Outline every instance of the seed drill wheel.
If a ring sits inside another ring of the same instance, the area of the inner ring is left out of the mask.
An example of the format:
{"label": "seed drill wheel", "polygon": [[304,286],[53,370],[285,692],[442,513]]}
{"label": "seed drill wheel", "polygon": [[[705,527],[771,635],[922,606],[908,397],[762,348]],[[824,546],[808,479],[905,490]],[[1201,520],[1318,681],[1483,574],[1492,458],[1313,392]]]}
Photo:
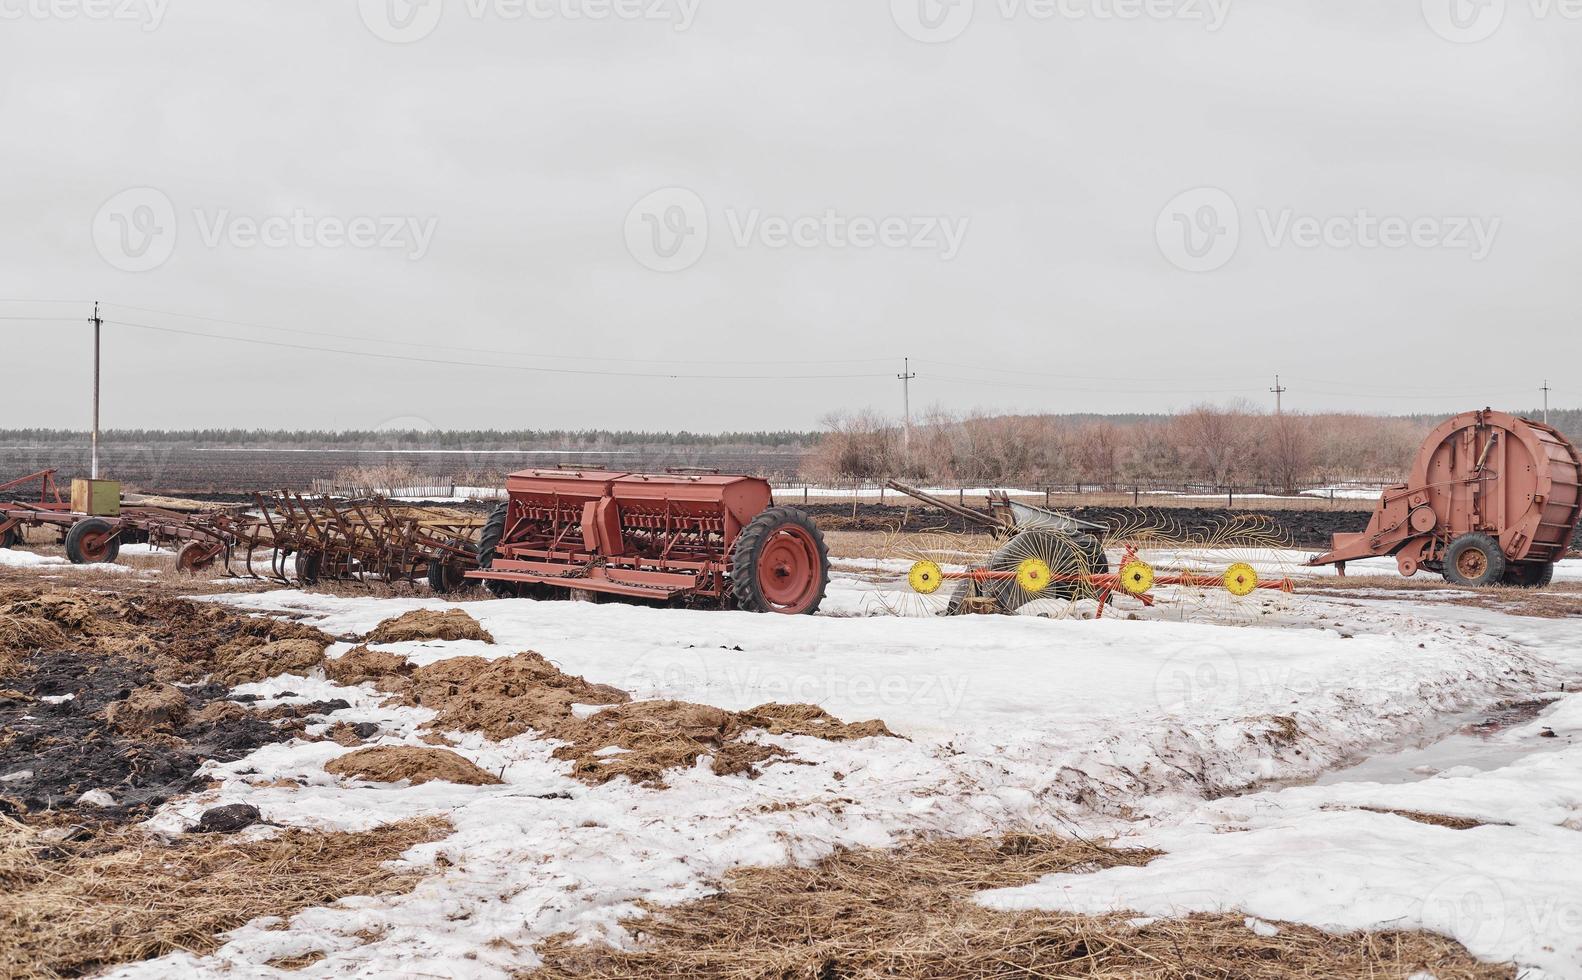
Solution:
{"label": "seed drill wheel", "polygon": [[9,529],[0,534],[0,548],[9,549],[16,548],[22,541],[22,530],[20,526],[16,526]]}
{"label": "seed drill wheel", "polygon": [[1442,573],[1445,579],[1457,585],[1480,587],[1499,584],[1505,576],[1507,568],[1506,558],[1497,541],[1489,535],[1478,533],[1463,535],[1453,541],[1445,553]]}
{"label": "seed drill wheel", "polygon": [[821,534],[808,515],[793,507],[771,507],[760,514],[743,529],[736,541],[732,555],[731,585],[739,608],[747,611],[791,614],[810,614],[816,611],[826,592],[829,575],[828,553]]}
{"label": "seed drill wheel", "polygon": [[120,542],[111,524],[103,519],[90,517],[73,524],[65,537],[65,551],[70,561],[75,564],[113,563],[119,555]]}

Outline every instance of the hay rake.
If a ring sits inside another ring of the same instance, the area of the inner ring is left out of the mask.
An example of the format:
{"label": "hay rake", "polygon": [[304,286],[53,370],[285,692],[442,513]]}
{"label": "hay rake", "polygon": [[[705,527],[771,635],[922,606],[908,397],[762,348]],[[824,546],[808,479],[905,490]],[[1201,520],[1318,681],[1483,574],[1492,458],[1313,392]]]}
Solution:
{"label": "hay rake", "polygon": [[1295,587],[1281,567],[1290,544],[1275,523],[1259,515],[1235,515],[1190,533],[1171,520],[1144,516],[1110,525],[1097,524],[1009,499],[1005,494],[991,495],[988,512],[964,508],[893,481],[890,487],[966,519],[991,540],[987,548],[966,535],[942,534],[893,541],[890,554],[905,561],[905,589],[877,595],[886,612],[901,615],[931,614],[1014,613],[1026,607],[1043,615],[1073,615],[1089,601],[1096,619],[1119,598],[1129,598],[1148,609],[1161,602],[1222,617],[1250,611],[1242,601],[1263,592],[1291,593]]}

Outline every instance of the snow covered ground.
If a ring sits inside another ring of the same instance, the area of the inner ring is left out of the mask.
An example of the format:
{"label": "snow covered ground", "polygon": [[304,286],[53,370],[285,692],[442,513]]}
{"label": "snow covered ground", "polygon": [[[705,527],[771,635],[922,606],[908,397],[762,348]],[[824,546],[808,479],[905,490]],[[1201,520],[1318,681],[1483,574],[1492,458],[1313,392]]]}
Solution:
{"label": "snow covered ground", "polygon": [[[971,834],[1017,829],[1125,835],[1171,852],[1146,868],[1045,883],[989,901],[1127,906],[1155,915],[1177,908],[1238,907],[1255,916],[1339,927],[1421,925],[1451,931],[1479,953],[1582,975],[1566,894],[1580,894],[1562,853],[1578,826],[1574,754],[1538,753],[1485,773],[1456,771],[1412,785],[1267,788],[1312,779],[1389,748],[1446,734],[1447,720],[1503,699],[1558,691],[1582,672],[1582,623],[1526,620],[1435,603],[1260,594],[1254,623],[1002,617],[907,619],[856,615],[885,583],[858,568],[838,574],[829,615],[795,618],[563,602],[496,600],[463,604],[499,642],[418,642],[382,646],[423,664],[454,655],[497,657],[535,649],[566,671],[646,697],[670,697],[741,709],[770,701],[818,703],[846,721],[881,718],[903,738],[837,743],[798,737],[774,739],[811,765],[769,765],[759,779],[714,776],[703,763],[655,791],[617,781],[593,788],[569,778],[550,741],[525,736],[498,743],[465,734],[456,750],[504,779],[502,786],[372,784],[335,778],[323,766],[346,749],[332,742],[276,744],[210,772],[219,788],[169,804],[151,823],[174,832],[216,803],[251,802],[276,824],[357,830],[409,816],[445,813],[457,827],[453,837],[409,851],[409,864],[448,863],[409,895],[355,899],[279,922],[251,922],[211,957],[173,956],[119,970],[117,976],[270,975],[267,960],[319,951],[326,957],[297,975],[406,974],[501,976],[532,962],[532,944],[559,931],[614,938],[637,900],[680,902],[706,894],[709,880],[734,866],[812,860],[840,846],[885,844],[913,831]],[[336,634],[362,633],[405,609],[450,607],[438,600],[328,596],[285,590],[210,598],[241,609],[302,618]],[[246,687],[244,693],[351,701],[335,720],[378,723],[377,744],[416,744],[427,709],[386,707],[372,690],[289,676]],[[1457,831],[1344,807],[1412,808],[1512,823]],[[1428,907],[1485,896],[1521,896],[1458,925]],[[1541,739],[1521,729],[1506,733],[1518,753]]]}

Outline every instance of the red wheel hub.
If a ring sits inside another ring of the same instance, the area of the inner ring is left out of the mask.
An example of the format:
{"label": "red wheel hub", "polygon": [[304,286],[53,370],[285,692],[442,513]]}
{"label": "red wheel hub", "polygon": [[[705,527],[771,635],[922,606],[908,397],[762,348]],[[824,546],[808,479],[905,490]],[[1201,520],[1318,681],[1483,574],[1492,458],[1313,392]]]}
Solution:
{"label": "red wheel hub", "polygon": [[765,544],[759,558],[757,570],[758,583],[763,596],[776,612],[795,614],[805,611],[818,598],[820,562],[816,543],[804,528],[789,526],[781,529]]}
{"label": "red wheel hub", "polygon": [[95,563],[103,561],[108,555],[111,533],[89,533],[83,535],[80,541],[80,548],[82,555],[90,561]]}

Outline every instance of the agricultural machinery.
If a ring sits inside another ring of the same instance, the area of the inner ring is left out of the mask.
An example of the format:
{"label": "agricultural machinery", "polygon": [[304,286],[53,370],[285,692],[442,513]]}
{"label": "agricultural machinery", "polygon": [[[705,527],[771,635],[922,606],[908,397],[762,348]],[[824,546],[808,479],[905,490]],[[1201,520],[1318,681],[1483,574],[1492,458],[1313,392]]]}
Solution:
{"label": "agricultural machinery", "polygon": [[[1003,492],[991,493],[987,512],[961,506],[892,480],[888,487],[957,516],[995,543],[989,553],[976,553],[964,538],[947,536],[944,541],[903,545],[898,554],[910,562],[905,580],[910,594],[922,600],[924,611],[945,614],[1012,613],[1040,599],[1094,599],[1098,618],[1117,595],[1127,595],[1147,606],[1154,605],[1156,587],[1175,587],[1196,595],[1217,591],[1241,599],[1259,590],[1293,591],[1289,578],[1261,576],[1250,562],[1239,560],[1236,551],[1265,551],[1282,543],[1266,518],[1230,518],[1208,533],[1190,537],[1173,527],[1141,523],[1129,526],[1106,526],[1015,500]],[[1198,550],[1230,558],[1224,570],[1206,570],[1192,553]],[[1144,556],[1162,550],[1168,553],[1161,567]],[[1112,571],[1108,551],[1117,551],[1117,569]]]}
{"label": "agricultural machinery", "polygon": [[1539,588],[1550,583],[1555,564],[1569,549],[1582,509],[1582,459],[1573,443],[1546,424],[1487,409],[1459,414],[1434,429],[1419,449],[1408,482],[1385,488],[1365,532],[1334,535],[1330,552],[1311,559],[1309,565],[1335,565],[1343,576],[1347,561],[1394,555],[1401,574],[1412,577],[1420,568],[1439,573],[1450,582],[1468,586],[1511,585]]}
{"label": "agricultural machinery", "polygon": [[507,477],[507,503],[496,510],[479,536],[475,570],[451,566],[430,573],[436,591],[449,591],[469,580],[481,581],[497,595],[620,597],[668,602],[678,601],[764,612],[807,615],[818,609],[827,588],[830,564],[822,536],[810,517],[796,508],[773,505],[770,484],[759,478],[686,471],[652,474],[557,469],[523,471]]}

